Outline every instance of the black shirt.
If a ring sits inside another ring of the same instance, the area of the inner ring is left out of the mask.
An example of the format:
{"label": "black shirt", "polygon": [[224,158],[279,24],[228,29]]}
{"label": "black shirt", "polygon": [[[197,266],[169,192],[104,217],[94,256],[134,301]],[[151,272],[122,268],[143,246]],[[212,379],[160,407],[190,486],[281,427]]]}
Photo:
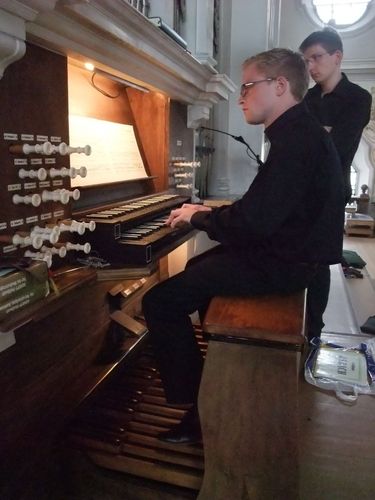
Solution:
{"label": "black shirt", "polygon": [[343,186],[340,162],[336,151],[328,134],[310,114],[304,104],[297,104],[285,112],[265,130],[271,146],[266,162],[243,197],[229,206],[220,207],[208,212],[197,212],[192,217],[191,222],[194,227],[206,231],[209,237],[235,249],[239,256],[246,258],[247,254],[264,259],[281,260],[298,263],[321,263],[330,264],[340,262],[342,253],[344,203]]}
{"label": "black shirt", "polygon": [[342,78],[336,86],[333,91],[322,96],[322,90],[319,84],[308,90],[305,101],[311,113],[317,118],[321,125],[325,126],[332,127],[330,134],[338,152],[342,165],[346,192],[351,194],[350,181],[350,168],[361,138],[362,131],[370,119],[372,98],[369,92],[357,85],[349,81],[345,74],[342,72]]}

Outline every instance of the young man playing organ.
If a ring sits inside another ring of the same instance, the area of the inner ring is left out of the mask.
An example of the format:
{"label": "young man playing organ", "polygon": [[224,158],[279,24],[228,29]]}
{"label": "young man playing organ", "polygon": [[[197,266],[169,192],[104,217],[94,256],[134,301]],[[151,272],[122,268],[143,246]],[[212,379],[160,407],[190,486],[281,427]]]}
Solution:
{"label": "young man playing organ", "polygon": [[328,134],[309,114],[303,102],[309,79],[305,63],[300,54],[284,49],[273,49],[249,58],[244,62],[239,102],[247,124],[263,124],[271,145],[267,159],[243,197],[231,205],[212,209],[204,206],[187,204],[171,212],[167,223],[172,227],[189,223],[195,228],[206,232],[211,239],[218,241],[220,245],[193,259],[184,271],[157,285],[144,295],[143,308],[168,403],[190,406],[180,424],[159,435],[159,439],[175,443],[191,443],[200,439],[200,431],[197,400],[203,364],[203,358],[195,338],[193,328],[189,315],[197,310],[204,310],[213,296],[223,295],[246,296],[276,293],[289,294],[308,287],[318,265],[341,262],[344,197],[340,161]]}

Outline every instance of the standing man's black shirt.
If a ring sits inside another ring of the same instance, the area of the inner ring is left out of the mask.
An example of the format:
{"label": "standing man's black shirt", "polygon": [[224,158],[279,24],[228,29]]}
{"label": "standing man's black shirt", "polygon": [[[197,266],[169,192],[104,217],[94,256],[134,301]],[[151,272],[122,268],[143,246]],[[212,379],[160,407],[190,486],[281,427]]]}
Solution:
{"label": "standing man's black shirt", "polygon": [[346,201],[349,201],[351,193],[350,174],[350,170],[352,162],[360,141],[362,132],[364,128],[370,120],[372,96],[369,92],[357,85],[349,81],[345,74],[342,72],[342,78],[333,91],[322,96],[322,91],[321,86],[317,84],[309,90],[305,97],[305,101],[310,111],[318,120],[321,125],[332,128],[330,134],[338,152],[343,170],[345,187]]}
{"label": "standing man's black shirt", "polygon": [[210,212],[196,212],[192,217],[191,222],[194,227],[206,231],[209,237],[229,247],[234,248],[240,258],[246,258],[247,254],[260,259],[269,259],[294,263],[310,263],[333,264],[341,261],[342,249],[344,205],[343,185],[340,161],[328,134],[308,111],[304,102],[289,109],[273,122],[265,131],[271,146],[266,162],[243,197],[231,205],[218,208]]}

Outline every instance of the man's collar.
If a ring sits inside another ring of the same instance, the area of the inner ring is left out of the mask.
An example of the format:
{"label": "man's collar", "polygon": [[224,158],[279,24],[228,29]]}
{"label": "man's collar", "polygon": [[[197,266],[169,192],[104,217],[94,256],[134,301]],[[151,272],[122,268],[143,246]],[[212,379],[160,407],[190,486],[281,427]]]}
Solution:
{"label": "man's collar", "polygon": [[[341,73],[342,77],[333,90],[325,95],[333,94],[340,95],[346,95],[347,93],[347,88],[349,81],[345,73]],[[311,94],[321,96],[322,92],[322,88],[320,84],[316,84],[315,86],[310,89]]]}
{"label": "man's collar", "polygon": [[283,129],[287,123],[305,113],[308,112],[307,106],[304,102],[300,102],[293,106],[287,110],[281,115],[270,125],[266,128],[264,132],[266,136],[272,144],[272,139],[278,135],[279,131]]}

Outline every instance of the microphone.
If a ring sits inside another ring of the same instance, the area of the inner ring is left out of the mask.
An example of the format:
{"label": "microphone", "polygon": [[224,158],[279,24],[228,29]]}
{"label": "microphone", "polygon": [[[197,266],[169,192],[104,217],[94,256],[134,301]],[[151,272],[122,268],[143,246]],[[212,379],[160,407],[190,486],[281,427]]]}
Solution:
{"label": "microphone", "polygon": [[256,154],[242,136],[236,136],[227,132],[220,130],[203,126],[199,127],[204,130],[208,130],[213,131],[227,135],[231,137],[238,142],[244,144],[251,153],[253,156],[252,160],[254,158],[257,163],[259,168],[263,167],[264,165],[258,154]]}

